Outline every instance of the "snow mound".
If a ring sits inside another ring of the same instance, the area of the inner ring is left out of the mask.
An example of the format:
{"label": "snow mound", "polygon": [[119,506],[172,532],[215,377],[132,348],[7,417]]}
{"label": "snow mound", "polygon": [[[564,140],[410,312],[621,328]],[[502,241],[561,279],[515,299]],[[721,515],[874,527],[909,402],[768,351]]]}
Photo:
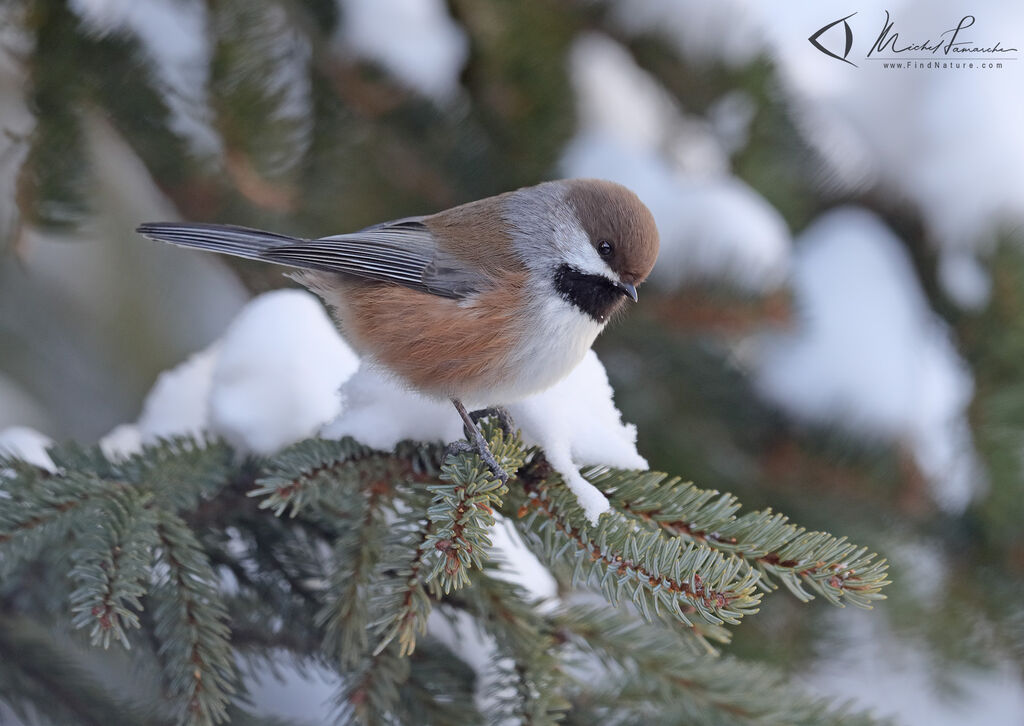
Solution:
{"label": "snow mound", "polygon": [[47,448],[53,444],[52,440],[45,435],[31,428],[23,426],[13,426],[0,430],[0,456],[5,456],[19,458],[33,465],[49,471],[55,471],[55,467],[47,452]]}
{"label": "snow mound", "polygon": [[213,371],[219,350],[216,343],[205,350],[195,354],[174,368],[161,373],[145,399],[137,424],[142,444],[153,443],[159,439],[176,435],[200,436],[207,430],[207,404],[210,394]]}
{"label": "snow mound", "polygon": [[464,32],[450,16],[442,0],[343,0],[343,17],[340,38],[341,43],[359,55],[379,63],[404,84],[437,101],[450,101],[459,90],[459,76],[469,54],[469,42]]}
{"label": "snow mound", "polygon": [[613,393],[604,367],[591,349],[569,376],[551,388],[510,406],[509,410],[521,430],[527,444],[540,446],[549,462],[564,478],[591,522],[596,522],[600,514],[610,508],[607,498],[579,474],[579,467],[586,465],[600,465],[629,469],[648,469],[647,461],[636,451],[636,427],[622,422],[621,415],[613,401]]}
{"label": "snow mound", "polygon": [[285,446],[315,434],[322,425],[336,416],[341,404],[337,394],[340,385],[358,368],[358,358],[337,332],[322,306],[312,294],[295,290],[281,290],[261,295],[246,306],[229,327],[222,339],[212,373],[212,383],[209,394],[209,428],[235,447],[261,454],[269,454]]}
{"label": "snow mound", "polygon": [[824,214],[802,234],[794,267],[793,285],[801,320],[796,331],[764,338],[756,380],[763,393],[798,416],[813,421],[832,422],[860,435],[879,435],[905,442],[916,456],[924,473],[933,481],[937,501],[950,511],[961,512],[973,495],[973,460],[966,414],[974,383],[940,319],[931,311],[902,243],[876,216],[862,209],[846,208]]}

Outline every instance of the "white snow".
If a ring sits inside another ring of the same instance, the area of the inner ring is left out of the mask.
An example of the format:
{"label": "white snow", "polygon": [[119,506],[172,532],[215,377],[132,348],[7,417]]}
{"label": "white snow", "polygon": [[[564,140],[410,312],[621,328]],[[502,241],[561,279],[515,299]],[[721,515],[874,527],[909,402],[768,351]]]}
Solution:
{"label": "white snow", "polygon": [[990,300],[992,282],[991,277],[973,253],[969,251],[948,250],[939,257],[938,278],[943,290],[955,304],[966,310],[982,310]]}
{"label": "white snow", "polygon": [[569,56],[569,72],[575,92],[579,117],[589,131],[614,137],[635,150],[651,150],[684,144],[699,147],[701,152],[688,155],[696,162],[689,171],[720,172],[728,169],[728,159],[707,126],[685,115],[673,97],[648,73],[638,66],[627,49],[605,35],[591,32],[583,34],[574,41]]}
{"label": "white snow", "polygon": [[[359,365],[356,356],[338,334],[318,300],[307,291],[281,290],[259,296],[244,307],[219,341],[175,368],[161,374],[144,402],[137,428],[141,444],[177,434],[199,436],[208,433],[220,436],[240,450],[267,454],[315,434],[321,426],[338,414],[340,403],[337,390]],[[123,454],[132,452],[134,431],[118,428],[103,440],[113,453]]]}
{"label": "white snow", "polygon": [[339,42],[353,52],[380,64],[404,84],[439,102],[449,102],[459,90],[459,76],[469,54],[469,43],[464,31],[451,19],[443,0],[339,0],[342,15]]}
{"label": "white snow", "polygon": [[569,376],[549,389],[508,407],[527,444],[541,446],[549,462],[564,478],[592,523],[610,506],[605,496],[578,473],[579,466],[591,464],[630,469],[648,469],[647,462],[636,451],[636,428],[631,424],[622,424],[620,413],[613,403],[613,393],[604,368],[592,349]]}
{"label": "white snow", "polygon": [[664,214],[665,228],[676,241],[686,240],[687,244],[664,245],[651,280],[664,289],[674,289],[687,280],[722,276],[748,290],[766,292],[781,286],[787,278],[790,253],[790,233],[781,215],[745,182],[731,176],[715,180],[679,179],[675,189],[676,197],[673,212]]}
{"label": "white snow", "polygon": [[[966,8],[961,2],[867,0],[856,7],[858,14],[849,20],[855,37],[851,57],[860,66],[855,69],[822,56],[808,42],[800,42],[797,29],[811,31],[846,14],[811,4],[793,4],[784,8],[788,22],[779,22],[778,8],[761,8],[762,21],[788,93],[798,110],[794,118],[838,175],[854,178],[861,173],[888,192],[907,198],[921,210],[934,242],[944,248],[986,248],[1001,225],[1019,225],[1024,218],[1024,145],[1019,143],[1019,130],[1024,124],[1024,98],[1017,92],[1024,78],[1022,62],[1006,61],[1002,69],[943,70],[889,69],[864,57],[882,27],[887,9],[903,39],[936,37],[955,26],[964,15],[973,14],[977,22],[958,38],[980,44],[1001,40],[1004,47],[1024,48],[1024,7],[1013,3],[991,3]],[[851,177],[846,167],[849,159],[856,159],[860,169]],[[831,143],[837,136],[847,140],[842,146]]]}
{"label": "white snow", "polygon": [[117,426],[100,439],[99,444],[104,454],[109,460],[113,461],[126,459],[141,451],[143,444],[141,431],[136,424],[122,423]]}
{"label": "white snow", "polygon": [[502,659],[497,658],[497,644],[495,638],[482,630],[476,620],[468,613],[462,610],[446,609],[444,614],[437,607],[429,614],[427,622],[427,633],[435,638],[474,670],[476,677],[474,688],[474,702],[480,711],[486,713],[497,694],[492,693],[498,680],[499,674],[498,667],[502,665]]}
{"label": "white snow", "polygon": [[328,723],[332,721],[333,702],[342,684],[336,672],[316,662],[306,661],[300,663],[288,652],[281,649],[269,667],[259,663],[256,668],[245,668],[245,685],[253,706],[253,712],[261,716],[292,720],[298,723]]}
{"label": "white snow", "polygon": [[[878,546],[884,550],[888,559],[893,563],[893,567],[901,585],[909,590],[917,607],[924,611],[941,607],[946,597],[953,572],[942,541],[923,539],[894,539]],[[906,572],[911,576],[901,576]]]}
{"label": "white snow", "polygon": [[736,90],[728,92],[710,105],[707,112],[708,122],[724,153],[732,154],[746,147],[750,140],[750,128],[758,108],[757,102],[745,91]]}
{"label": "white snow", "polygon": [[[588,351],[583,361],[564,379],[547,390],[507,407],[528,445],[539,445],[552,465],[564,478],[592,522],[609,506],[605,497],[578,474],[581,466],[595,464],[626,468],[647,469],[647,462],[636,452],[636,427],[623,423],[612,399],[613,393],[602,365],[593,351]],[[364,366],[342,388],[343,405],[340,417],[322,429],[321,435],[329,437],[351,436],[374,448],[388,450],[404,439],[452,441],[462,438],[462,423],[451,403],[429,399],[407,388],[371,366]]]}
{"label": "white snow", "polygon": [[142,443],[152,443],[161,438],[177,435],[201,436],[207,429],[207,410],[213,372],[220,346],[214,344],[204,351],[195,354],[174,368],[160,374],[144,401],[137,425]]}
{"label": "white snow", "polygon": [[851,699],[862,708],[869,708],[879,715],[909,726],[960,726],[964,724],[1020,724],[1024,715],[1024,688],[1021,684],[1018,665],[1010,662],[997,663],[995,667],[974,669],[963,664],[939,671],[927,648],[891,630],[886,620],[873,613],[849,609],[825,613],[829,623],[821,631],[829,635],[827,641],[820,644],[821,654],[803,676],[798,678],[809,690],[820,695],[831,695],[844,701]]}
{"label": "white snow", "polygon": [[358,359],[338,334],[322,306],[311,293],[295,290],[279,290],[262,295],[249,303],[231,324],[221,340],[212,375],[212,384],[208,397],[209,428],[237,448],[265,455],[315,434],[322,425],[336,416],[339,409],[338,388],[358,368]]}
{"label": "white snow", "polygon": [[33,429],[23,426],[13,426],[0,430],[0,456],[7,456],[19,458],[33,465],[54,472],[55,467],[46,450],[53,442],[49,437]]}
{"label": "white snow", "polygon": [[525,544],[511,521],[496,513],[495,517],[496,523],[489,533],[492,543],[492,557],[500,562],[498,569],[492,572],[493,576],[523,588],[531,597],[544,603],[541,607],[553,607],[558,594],[558,585],[550,571]]}
{"label": "white snow", "polygon": [[368,364],[361,366],[341,388],[342,405],[340,415],[321,430],[321,435],[328,438],[351,436],[374,449],[391,450],[399,441],[408,440],[449,442],[463,438],[461,418],[450,402],[431,399],[416,393],[375,365]]}
{"label": "white snow", "polygon": [[655,32],[674,42],[678,51],[687,59],[700,63],[718,59],[732,66],[740,66],[752,62],[765,48],[764,30],[759,24],[763,19],[756,0],[720,0],[712,3],[699,0],[620,0],[610,6],[613,18],[629,33]]}
{"label": "white snow", "polygon": [[976,471],[965,413],[973,391],[973,380],[938,317],[930,310],[903,245],[879,219],[866,210],[847,208],[826,213],[808,228],[798,240],[793,279],[799,321],[796,331],[765,336],[756,369],[757,383],[763,393],[796,416],[815,421],[830,422],[861,435],[889,437],[905,442],[913,450],[924,473],[934,482],[937,501],[950,511],[961,512],[972,497]]}
{"label": "white snow", "polygon": [[170,127],[189,142],[196,153],[213,155],[221,153],[222,142],[211,124],[212,117],[207,96],[208,74],[212,51],[210,47],[206,4],[200,0],[71,0],[70,7],[95,32],[127,32],[137,36],[149,60],[171,112]]}
{"label": "white snow", "polygon": [[607,178],[630,187],[652,211],[661,235],[661,250],[650,281],[663,289],[674,290],[687,281],[709,278],[726,280],[754,293],[774,290],[786,280],[792,239],[782,216],[754,190],[730,173],[727,148],[734,151],[745,136],[751,110],[741,96],[729,95],[716,104],[712,122],[689,117],[651,76],[637,66],[625,47],[603,36],[591,33],[575,41],[570,57],[570,70],[580,110],[581,127],[564,151],[560,166],[566,176]]}

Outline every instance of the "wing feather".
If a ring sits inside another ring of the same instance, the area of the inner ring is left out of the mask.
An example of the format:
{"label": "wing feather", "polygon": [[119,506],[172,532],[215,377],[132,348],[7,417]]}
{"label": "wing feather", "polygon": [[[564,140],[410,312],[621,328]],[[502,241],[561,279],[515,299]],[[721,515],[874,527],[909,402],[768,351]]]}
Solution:
{"label": "wing feather", "polygon": [[352,275],[366,279],[392,282],[417,290],[445,297],[461,298],[478,291],[488,284],[486,277],[442,250],[421,218],[413,217],[375,225],[358,232],[310,240],[290,237],[248,228],[228,225],[172,223],[154,223],[141,225],[137,231],[150,238],[182,246],[199,248],[250,259],[263,260],[295,267]]}

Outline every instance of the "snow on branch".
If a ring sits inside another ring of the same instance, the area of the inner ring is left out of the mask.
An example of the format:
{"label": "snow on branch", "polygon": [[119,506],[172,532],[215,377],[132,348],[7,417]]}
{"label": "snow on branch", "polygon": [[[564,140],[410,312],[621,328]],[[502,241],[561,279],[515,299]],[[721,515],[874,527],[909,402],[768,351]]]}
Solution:
{"label": "snow on branch", "polygon": [[[403,708],[454,708],[453,702],[421,690],[410,695],[401,684],[419,682],[426,661],[455,681],[465,676],[433,641],[439,614],[482,627],[488,655],[477,664],[480,689],[473,704],[458,702],[500,720],[527,715],[537,723],[555,722],[574,686],[564,673],[578,647],[575,624],[551,612],[560,606],[557,593],[543,599],[502,577],[503,563],[528,554],[508,536],[494,537],[499,518],[512,523],[525,546],[547,561],[566,595],[586,591],[668,628],[681,643],[688,663],[677,684],[699,701],[714,690],[713,709],[752,708],[741,689],[713,690],[732,673],[752,684],[761,678],[741,663],[702,661],[743,617],[753,616],[776,580],[803,597],[817,592],[830,600],[867,606],[880,597],[887,566],[866,550],[826,533],[809,533],[772,511],[739,515],[736,498],[701,490],[660,473],[587,467],[580,476],[610,503],[594,524],[563,476],[548,463],[545,452],[485,419],[483,429],[496,458],[513,476],[506,486],[497,481],[474,452],[445,450],[436,443],[402,442],[391,451],[374,450],[353,440],[306,439],[271,457],[239,456],[221,442],[181,439],[158,442],[127,458],[107,458],[100,447],[61,446],[48,448],[49,469],[10,457],[0,460],[0,564],[11,574],[75,562],[64,597],[69,621],[88,630],[95,645],[118,643],[145,651],[162,667],[164,685],[181,725],[208,726],[226,720],[236,707],[238,650],[283,643],[317,662],[332,663],[339,676],[338,705],[341,713],[396,714]],[[637,653],[610,653],[599,656],[629,662]],[[614,639],[621,628],[613,623],[603,637]],[[645,693],[646,685],[634,679],[625,685]],[[237,646],[230,630],[240,627]]]}

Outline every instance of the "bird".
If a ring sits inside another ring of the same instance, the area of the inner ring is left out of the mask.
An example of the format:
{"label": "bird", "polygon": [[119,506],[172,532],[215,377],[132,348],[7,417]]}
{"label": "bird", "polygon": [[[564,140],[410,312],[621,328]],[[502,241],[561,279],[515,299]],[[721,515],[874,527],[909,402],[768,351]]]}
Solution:
{"label": "bird", "polygon": [[346,234],[307,239],[226,224],[163,222],[141,224],[136,231],[148,239],[295,268],[289,275],[322,298],[343,336],[363,357],[430,399],[451,399],[482,459],[504,483],[509,477],[492,455],[470,411],[504,406],[546,389],[566,377],[582,359],[606,324],[630,301],[638,301],[637,287],[647,279],[657,259],[660,237],[653,215],[635,193],[620,184],[600,179],[565,179],[544,182],[460,205],[430,215],[400,218]]}

